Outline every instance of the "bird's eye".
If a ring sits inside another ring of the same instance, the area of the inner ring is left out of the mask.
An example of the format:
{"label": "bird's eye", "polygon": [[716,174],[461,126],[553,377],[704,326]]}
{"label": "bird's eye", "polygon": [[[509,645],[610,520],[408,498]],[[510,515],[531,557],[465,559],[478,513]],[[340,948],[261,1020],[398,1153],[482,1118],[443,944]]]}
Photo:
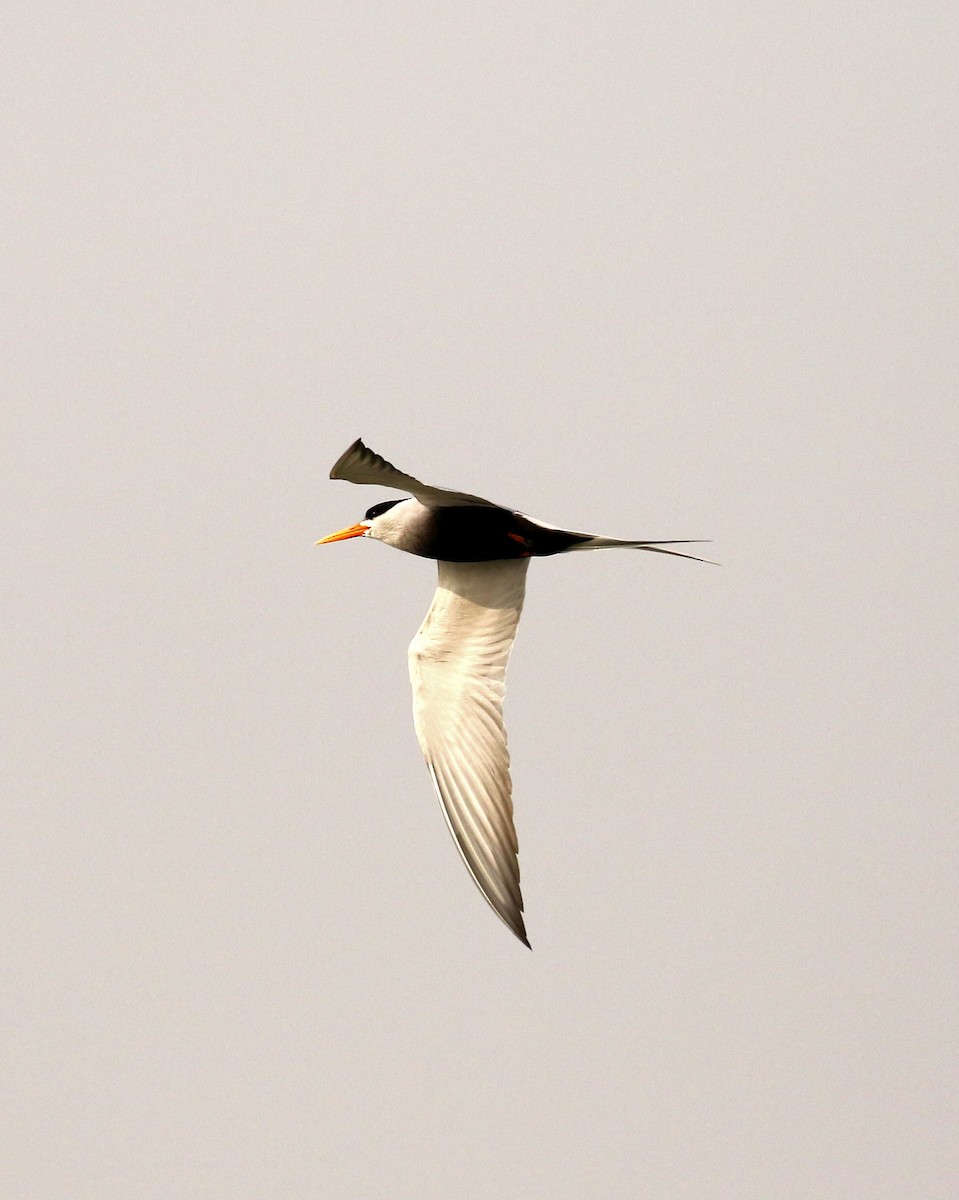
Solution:
{"label": "bird's eye", "polygon": [[398,500],[391,500],[378,503],[370,508],[365,515],[365,520],[371,521],[383,514],[400,501]]}

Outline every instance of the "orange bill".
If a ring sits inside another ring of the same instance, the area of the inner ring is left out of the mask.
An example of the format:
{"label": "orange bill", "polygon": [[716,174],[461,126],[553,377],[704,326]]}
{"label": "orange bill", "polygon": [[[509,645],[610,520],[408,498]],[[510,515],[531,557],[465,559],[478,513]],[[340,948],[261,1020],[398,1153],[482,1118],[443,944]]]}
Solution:
{"label": "orange bill", "polygon": [[364,535],[369,530],[369,525],[362,523],[358,523],[336,532],[319,540],[314,544],[317,545],[334,542]]}

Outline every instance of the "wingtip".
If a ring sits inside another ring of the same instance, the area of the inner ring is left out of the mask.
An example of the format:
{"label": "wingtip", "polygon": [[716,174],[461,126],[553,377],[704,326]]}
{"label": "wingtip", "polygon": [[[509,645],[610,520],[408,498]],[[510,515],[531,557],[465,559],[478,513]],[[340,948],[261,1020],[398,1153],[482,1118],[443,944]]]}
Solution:
{"label": "wingtip", "polygon": [[519,941],[528,949],[532,950],[531,944],[528,938],[522,917],[520,915],[517,924],[508,923],[511,930]]}
{"label": "wingtip", "polygon": [[366,448],[361,438],[357,438],[341,455],[331,469],[329,477],[331,480],[342,478],[339,473],[340,469],[351,456],[358,451],[365,450]]}
{"label": "wingtip", "polygon": [[514,911],[503,908],[496,904],[484,888],[480,884],[472,870],[469,871],[479,887],[481,892],[496,914],[516,938],[528,949],[533,950],[528,938],[521,908]]}

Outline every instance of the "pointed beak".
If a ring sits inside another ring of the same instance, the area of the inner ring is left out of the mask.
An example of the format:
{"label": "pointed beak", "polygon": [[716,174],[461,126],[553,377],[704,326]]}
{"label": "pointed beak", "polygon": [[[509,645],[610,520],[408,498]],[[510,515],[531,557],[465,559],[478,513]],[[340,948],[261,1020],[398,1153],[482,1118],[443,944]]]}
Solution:
{"label": "pointed beak", "polygon": [[323,538],[318,540],[314,545],[319,545],[344,540],[351,538],[365,535],[370,527],[367,523],[359,523],[336,532]]}

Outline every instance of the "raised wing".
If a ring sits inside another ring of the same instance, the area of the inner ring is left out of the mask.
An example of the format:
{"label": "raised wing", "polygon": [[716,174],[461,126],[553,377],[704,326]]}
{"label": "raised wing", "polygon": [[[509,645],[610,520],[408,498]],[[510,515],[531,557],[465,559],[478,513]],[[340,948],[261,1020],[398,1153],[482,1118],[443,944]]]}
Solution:
{"label": "raised wing", "polygon": [[508,750],[502,715],[505,673],[523,603],[528,559],[473,563],[439,562],[438,588],[422,626],[410,646],[409,659],[415,725],[417,736],[448,824],[467,867],[490,906],[520,940],[529,947],[523,920],[516,836],[513,824]]}
{"label": "raised wing", "polygon": [[366,446],[361,439],[357,439],[339,458],[330,473],[330,479],[341,479],[357,484],[373,484],[406,492],[425,505],[460,506],[468,505],[497,506],[482,498],[442,488],[429,486],[402,472]]}

